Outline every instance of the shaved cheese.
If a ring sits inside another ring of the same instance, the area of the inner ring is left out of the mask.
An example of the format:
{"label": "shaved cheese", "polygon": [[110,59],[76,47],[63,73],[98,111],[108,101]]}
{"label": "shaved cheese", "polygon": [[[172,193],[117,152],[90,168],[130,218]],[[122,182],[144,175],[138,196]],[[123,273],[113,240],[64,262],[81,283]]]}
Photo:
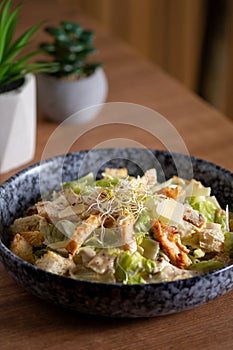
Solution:
{"label": "shaved cheese", "polygon": [[184,213],[184,205],[172,199],[169,198],[164,200],[159,203],[158,204],[156,208],[156,215],[157,217],[161,222],[173,224],[178,224],[182,221]]}
{"label": "shaved cheese", "polygon": [[208,199],[208,201],[212,203],[216,208],[217,209],[221,209],[221,207],[218,202],[215,196],[210,196]]}
{"label": "shaved cheese", "polygon": [[211,190],[211,188],[209,187],[205,187],[199,182],[195,180],[191,180],[187,187],[186,188],[186,196],[189,197],[198,196],[202,196],[207,197],[205,196],[210,196]]}

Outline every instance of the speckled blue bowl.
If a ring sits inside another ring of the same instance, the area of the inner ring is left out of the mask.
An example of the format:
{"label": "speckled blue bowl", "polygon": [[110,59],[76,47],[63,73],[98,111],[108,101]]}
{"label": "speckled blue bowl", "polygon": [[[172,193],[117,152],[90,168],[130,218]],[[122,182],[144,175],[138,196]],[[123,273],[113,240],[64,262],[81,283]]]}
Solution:
{"label": "speckled blue bowl", "polygon": [[61,181],[67,181],[83,175],[91,170],[98,176],[106,166],[119,167],[126,166],[131,175],[137,175],[152,167],[156,167],[161,181],[176,174],[189,179],[193,177],[202,181],[206,185],[210,185],[213,192],[217,197],[221,205],[228,203],[231,211],[233,211],[233,174],[226,170],[206,161],[178,154],[172,154],[163,151],[139,149],[106,149],[99,150],[79,152],[53,158],[25,169],[8,180],[0,188],[0,259],[9,273],[18,283],[38,297],[67,308],[83,313],[115,317],[149,317],[169,314],[196,307],[228,292],[233,288],[233,266],[229,266],[211,273],[202,275],[192,278],[171,282],[143,285],[132,285],[110,284],[75,280],[46,272],[24,261],[13,254],[9,249],[9,238],[7,229],[14,219],[20,216],[25,208],[38,199],[40,192],[59,188]]}

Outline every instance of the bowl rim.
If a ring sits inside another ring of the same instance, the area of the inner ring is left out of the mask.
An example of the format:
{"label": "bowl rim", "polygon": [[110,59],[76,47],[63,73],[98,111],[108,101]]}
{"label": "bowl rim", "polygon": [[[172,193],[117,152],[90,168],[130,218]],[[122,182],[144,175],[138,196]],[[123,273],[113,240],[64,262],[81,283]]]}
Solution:
{"label": "bowl rim", "polygon": [[166,150],[160,149],[133,147],[118,147],[116,148],[102,148],[87,150],[89,149],[65,153],[67,154],[60,154],[34,163],[28,166],[17,172],[4,181],[0,186],[0,190],[4,189],[4,187],[8,185],[8,183],[12,181],[20,176],[29,172],[41,166],[45,166],[46,164],[51,162],[57,159],[65,159],[70,156],[75,156],[79,154],[83,154],[91,152],[95,152],[97,153],[103,151],[123,150],[135,150],[133,151],[142,150],[156,152],[160,153],[164,155],[172,156],[172,155],[176,156],[180,156],[185,158],[189,158],[193,161],[204,163],[202,164],[207,163],[218,170],[223,172],[233,177],[233,172],[220,165],[208,160],[191,155],[175,152],[170,152]]}

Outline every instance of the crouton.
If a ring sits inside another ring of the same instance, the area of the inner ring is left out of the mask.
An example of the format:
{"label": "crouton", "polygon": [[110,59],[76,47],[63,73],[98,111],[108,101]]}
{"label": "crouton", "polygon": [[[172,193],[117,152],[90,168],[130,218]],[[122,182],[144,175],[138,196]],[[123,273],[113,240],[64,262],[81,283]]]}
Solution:
{"label": "crouton", "polygon": [[48,222],[55,223],[61,219],[61,218],[76,217],[76,215],[82,213],[85,209],[84,205],[80,202],[80,197],[70,190],[65,190],[67,191],[63,191],[61,196],[52,201],[48,201],[40,202],[36,203],[36,207],[38,211],[39,215],[40,215],[45,218]]}
{"label": "crouton", "polygon": [[11,224],[10,230],[13,235],[20,232],[36,231],[40,231],[40,226],[44,223],[42,222],[46,222],[44,218],[41,216],[36,214],[34,215],[28,216],[16,219],[12,225]]}
{"label": "crouton", "polygon": [[34,260],[32,252],[32,246],[28,243],[26,239],[18,233],[14,236],[13,242],[11,244],[10,248],[13,253],[21,258],[26,261],[30,263],[34,263]]}
{"label": "crouton", "polygon": [[116,258],[116,256],[108,254],[109,253],[105,250],[102,250],[91,259],[87,265],[87,266],[97,273],[102,274],[108,273],[113,273],[114,271],[114,262]]}
{"label": "crouton", "polygon": [[221,228],[220,224],[218,229],[218,227],[214,228],[208,228],[199,234],[200,246],[203,249],[207,252],[223,252],[224,250],[224,238],[225,238],[224,234],[221,229]]}
{"label": "crouton", "polygon": [[141,177],[141,179],[142,183],[149,184],[147,185],[152,185],[157,183],[157,173],[155,168],[150,168],[152,169],[147,170],[144,175],[144,176]]}
{"label": "crouton", "polygon": [[125,178],[128,176],[128,172],[127,168],[122,168],[118,169],[114,168],[106,168],[105,171],[105,173],[114,177]]}
{"label": "crouton", "polygon": [[26,232],[21,232],[21,234],[25,239],[31,246],[38,247],[42,246],[44,239],[44,237],[42,233],[38,231],[28,231]]}
{"label": "crouton", "polygon": [[49,272],[60,275],[65,275],[68,270],[71,264],[71,260],[69,258],[65,258],[54,252],[50,251],[48,251],[48,252],[41,257],[41,258],[36,261],[35,265],[40,268]]}

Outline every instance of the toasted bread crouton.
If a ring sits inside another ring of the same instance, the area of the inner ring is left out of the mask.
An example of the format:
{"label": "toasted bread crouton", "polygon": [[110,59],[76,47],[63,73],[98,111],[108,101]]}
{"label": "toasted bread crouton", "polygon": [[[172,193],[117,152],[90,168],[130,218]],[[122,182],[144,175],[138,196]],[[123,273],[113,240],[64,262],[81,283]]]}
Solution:
{"label": "toasted bread crouton", "polygon": [[147,183],[145,184],[151,185],[157,183],[157,173],[155,168],[150,168],[152,169],[147,170],[144,175],[144,176],[141,177],[142,184],[143,183]]}
{"label": "toasted bread crouton", "polygon": [[48,222],[54,223],[58,221],[59,220],[59,216],[58,215],[61,211],[70,206],[70,205],[65,196],[63,194],[52,201],[45,201],[37,202],[36,205],[37,210],[39,214],[40,215],[45,218]]}
{"label": "toasted bread crouton", "polygon": [[42,233],[38,231],[28,231],[26,232],[21,232],[21,234],[30,245],[34,247],[38,247],[42,246],[44,239],[44,237]]}
{"label": "toasted bread crouton", "polygon": [[14,236],[14,237],[13,241],[10,247],[10,248],[13,253],[21,258],[26,261],[30,263],[34,263],[34,259],[32,253],[32,246],[28,243],[26,239],[18,233]]}
{"label": "toasted bread crouton", "polygon": [[38,212],[42,217],[46,219],[47,222],[54,224],[61,219],[67,219],[72,221],[79,220],[78,216],[84,212],[86,208],[82,201],[81,197],[75,193],[74,193],[72,189],[68,188],[61,192],[61,195],[55,199],[51,201],[43,201],[36,203],[36,207]]}
{"label": "toasted bread crouton", "polygon": [[105,171],[105,173],[114,177],[125,178],[128,176],[128,172],[127,168],[122,168],[118,169],[114,168],[106,168]]}
{"label": "toasted bread crouton", "polygon": [[223,252],[224,250],[224,238],[225,238],[224,234],[221,229],[221,225],[215,224],[214,223],[215,227],[211,228],[210,224],[207,224],[207,228],[202,231],[199,235],[200,247],[207,252]]}
{"label": "toasted bread crouton", "polygon": [[103,249],[91,259],[87,265],[87,266],[97,273],[102,274],[108,273],[113,273],[114,271],[114,262],[116,258],[116,256],[112,254],[108,254],[107,250],[105,250]]}
{"label": "toasted bread crouton", "polygon": [[40,259],[36,261],[36,266],[42,269],[52,273],[60,275],[64,275],[66,273],[70,266],[71,262],[71,260],[67,258],[65,258],[54,252],[50,251],[47,252],[47,253],[43,255]]}
{"label": "toasted bread crouton", "polygon": [[16,219],[10,228],[11,233],[14,234],[21,232],[36,231],[40,231],[40,228],[43,223],[46,223],[45,219],[41,216],[36,214],[34,215],[28,216]]}

